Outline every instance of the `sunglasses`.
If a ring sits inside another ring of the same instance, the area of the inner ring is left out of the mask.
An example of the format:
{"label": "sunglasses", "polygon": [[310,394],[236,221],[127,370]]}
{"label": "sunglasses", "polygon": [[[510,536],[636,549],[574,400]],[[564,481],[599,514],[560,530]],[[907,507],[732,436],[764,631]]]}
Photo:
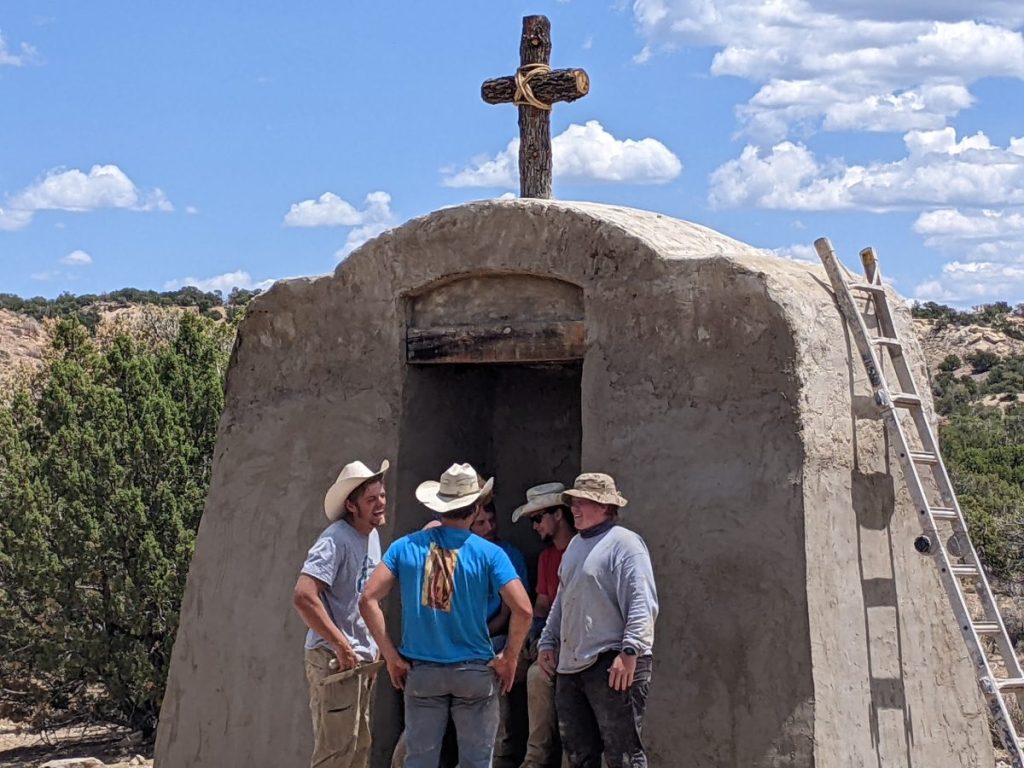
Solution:
{"label": "sunglasses", "polygon": [[549,514],[552,514],[559,510],[555,508],[545,508],[531,518],[531,524],[535,525],[539,524],[543,517]]}

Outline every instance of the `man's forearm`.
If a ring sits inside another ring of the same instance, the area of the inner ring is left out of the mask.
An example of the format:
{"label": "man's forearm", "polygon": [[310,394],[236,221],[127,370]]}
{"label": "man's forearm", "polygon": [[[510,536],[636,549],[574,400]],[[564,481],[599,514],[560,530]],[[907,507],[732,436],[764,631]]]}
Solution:
{"label": "man's forearm", "polygon": [[385,617],[379,601],[372,599],[368,599],[364,596],[359,605],[360,612],[370,632],[378,646],[380,653],[385,660],[391,660],[399,655],[397,650],[387,631]]}
{"label": "man's forearm", "polygon": [[530,628],[532,621],[532,614],[527,611],[513,611],[511,617],[509,626],[508,639],[506,645],[506,652],[514,656],[518,656],[522,648]]}
{"label": "man's forearm", "polygon": [[294,603],[297,611],[306,625],[334,647],[348,647],[349,643],[346,637],[329,617],[319,597],[312,598],[304,595],[297,598]]}

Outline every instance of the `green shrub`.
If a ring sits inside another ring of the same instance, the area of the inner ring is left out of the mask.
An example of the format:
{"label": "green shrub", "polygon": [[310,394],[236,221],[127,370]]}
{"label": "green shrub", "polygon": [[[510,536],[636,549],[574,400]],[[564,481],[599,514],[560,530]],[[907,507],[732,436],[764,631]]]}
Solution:
{"label": "green shrub", "polygon": [[0,506],[5,512],[0,528],[0,675],[6,705],[21,714],[45,720],[61,709],[120,722],[148,732],[155,728],[178,619],[178,611],[209,479],[215,433],[223,402],[223,378],[230,338],[227,327],[188,313],[182,315],[174,342],[159,347],[121,335],[101,352],[75,318],[60,320],[53,331],[51,364],[33,389],[20,392],[7,410],[0,410]]}

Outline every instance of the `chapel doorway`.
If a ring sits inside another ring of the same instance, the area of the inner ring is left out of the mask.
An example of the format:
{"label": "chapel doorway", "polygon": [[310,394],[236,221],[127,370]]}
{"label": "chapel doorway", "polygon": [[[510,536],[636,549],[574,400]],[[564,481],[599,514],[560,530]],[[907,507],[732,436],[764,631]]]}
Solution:
{"label": "chapel doorway", "polygon": [[[518,546],[527,561],[532,596],[538,555],[544,546],[527,521],[511,522],[512,511],[524,502],[526,488],[555,480],[570,486],[580,470],[582,445],[582,412],[581,399],[585,337],[582,289],[566,281],[524,274],[462,276],[441,282],[407,298],[406,357],[402,388],[402,410],[388,541],[423,527],[432,517],[427,509],[415,501],[415,489],[423,480],[436,479],[454,462],[469,462],[486,477],[495,477],[495,503],[499,537]],[[388,686],[378,688],[371,764],[376,768],[390,765],[391,751],[402,725],[401,698]],[[399,627],[398,611],[389,605],[389,621]]]}
{"label": "chapel doorway", "polygon": [[541,545],[527,523],[511,524],[511,512],[524,500],[527,487],[554,480],[570,485],[579,471],[582,444],[581,391],[586,339],[583,292],[578,285],[552,277],[518,273],[458,275],[433,283],[406,298],[406,356],[396,474],[400,508],[396,510],[394,534],[402,535],[420,527],[431,519],[426,509],[414,505],[414,488],[425,479],[435,479],[454,462],[469,462],[482,474],[495,477],[495,497],[499,535],[517,545],[526,555],[532,574]]}

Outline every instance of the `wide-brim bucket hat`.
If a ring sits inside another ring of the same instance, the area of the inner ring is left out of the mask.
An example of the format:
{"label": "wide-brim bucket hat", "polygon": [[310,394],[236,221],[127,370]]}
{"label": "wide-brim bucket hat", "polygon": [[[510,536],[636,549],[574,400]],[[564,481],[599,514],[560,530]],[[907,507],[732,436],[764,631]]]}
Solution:
{"label": "wide-brim bucket hat", "polygon": [[550,482],[531,487],[526,492],[526,503],[516,508],[512,514],[512,523],[516,522],[524,516],[532,516],[536,513],[549,508],[563,505],[562,495],[566,489],[562,483],[556,482]]}
{"label": "wide-brim bucket hat", "polygon": [[614,479],[609,475],[602,473],[583,473],[576,478],[573,488],[565,491],[562,496],[565,504],[571,504],[572,497],[588,499],[599,503],[613,505],[619,508],[625,507],[628,502],[617,490]]}
{"label": "wide-brim bucket hat", "polygon": [[427,480],[421,483],[417,488],[415,493],[417,500],[433,511],[444,514],[462,509],[477,502],[481,497],[487,498],[493,486],[493,478],[481,483],[481,478],[473,467],[467,463],[453,465],[441,475],[440,481]]}
{"label": "wide-brim bucket hat", "polygon": [[376,473],[360,461],[355,461],[345,465],[335,482],[328,490],[324,499],[324,512],[328,519],[333,522],[341,518],[344,513],[344,503],[351,493],[361,484],[372,479],[382,479],[390,465],[387,459],[384,459]]}

